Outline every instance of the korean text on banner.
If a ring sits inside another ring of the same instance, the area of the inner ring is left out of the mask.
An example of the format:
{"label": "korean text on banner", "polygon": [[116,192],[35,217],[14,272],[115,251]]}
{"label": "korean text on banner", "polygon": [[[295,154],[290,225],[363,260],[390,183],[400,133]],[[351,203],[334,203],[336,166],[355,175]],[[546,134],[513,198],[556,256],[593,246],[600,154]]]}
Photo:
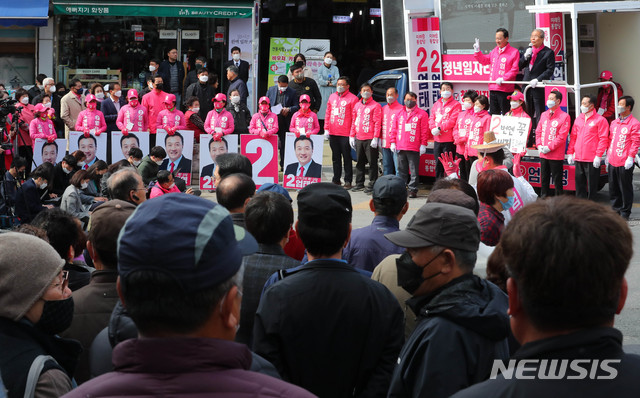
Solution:
{"label": "korean text on banner", "polygon": [[252,176],[257,188],[266,183],[278,183],[278,166],[277,145],[278,137],[275,135],[265,139],[258,136],[250,135],[240,135],[241,153],[249,159],[252,164]]}
{"label": "korean text on banner", "polygon": [[[441,55],[441,48],[439,18],[435,17],[428,18],[415,18],[411,20],[410,29],[409,47],[410,53],[409,62],[410,80],[442,80]],[[418,96],[418,106],[425,110],[430,108],[437,100],[439,96],[440,87],[439,83],[425,83],[411,82],[411,91],[415,92]]]}
{"label": "korean text on banner", "polygon": [[555,55],[555,66],[553,80],[566,80],[566,66],[564,62],[565,54],[565,41],[563,17],[562,13],[550,13],[546,14],[536,14],[536,26],[545,32],[544,45],[552,49]]}
{"label": "korean text on banner", "polygon": [[509,116],[493,115],[491,121],[491,129],[495,134],[497,143],[505,143],[507,147],[513,154],[526,152],[526,143],[531,119],[527,118]]}
{"label": "korean text on banner", "polygon": [[294,63],[294,56],[299,52],[300,46],[300,38],[271,38],[270,43],[269,58],[268,87],[274,86],[276,83],[279,75],[286,75],[289,67]]}

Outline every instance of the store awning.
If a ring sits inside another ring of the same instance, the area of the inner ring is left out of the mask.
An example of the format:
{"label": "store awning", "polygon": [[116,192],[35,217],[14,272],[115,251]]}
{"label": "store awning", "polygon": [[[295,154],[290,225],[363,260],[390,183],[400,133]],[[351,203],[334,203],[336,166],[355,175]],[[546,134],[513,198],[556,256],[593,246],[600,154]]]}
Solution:
{"label": "store awning", "polygon": [[10,1],[8,0],[0,6],[0,26],[47,26],[49,2],[48,0],[30,0]]}
{"label": "store awning", "polygon": [[176,1],[169,4],[155,0],[134,0],[130,2],[110,0],[95,2],[84,0],[53,0],[54,14],[61,15],[100,16],[127,16],[150,17],[176,17],[199,18],[250,18],[253,10],[253,1],[245,0],[220,2],[208,0],[196,0]]}

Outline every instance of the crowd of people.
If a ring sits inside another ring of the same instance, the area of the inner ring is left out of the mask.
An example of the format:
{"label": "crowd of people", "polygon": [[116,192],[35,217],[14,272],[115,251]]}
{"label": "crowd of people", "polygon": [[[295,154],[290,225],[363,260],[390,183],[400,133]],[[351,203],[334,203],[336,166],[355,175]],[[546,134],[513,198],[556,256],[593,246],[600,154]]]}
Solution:
{"label": "crowd of people", "polygon": [[[94,88],[85,96],[81,80],[70,81],[70,92],[59,100],[65,131],[81,131],[86,138],[116,129],[125,132],[166,130],[169,137],[183,138],[176,131],[185,128],[211,135],[216,143],[240,127],[262,138],[294,131],[297,144],[314,145],[306,136],[324,131],[332,151],[333,181],[309,184],[297,193],[297,219],[289,192],[279,184],[255,185],[251,160],[238,153],[219,153],[212,173],[216,202],[203,199],[168,167],[168,149],[154,145],[146,157],[138,147],[130,147],[126,159],[110,164],[98,159],[89,165],[82,149],[66,155],[55,165],[46,161],[31,171],[33,140],[44,137],[50,143],[62,135],[55,110],[43,103],[55,86],[53,79],[39,77],[45,93],[20,92],[21,113],[13,123],[19,150],[8,165],[1,191],[8,206],[14,206],[21,225],[0,237],[0,394],[12,397],[158,396],[411,397],[540,396],[544,394],[636,396],[640,357],[622,352],[622,333],[614,328],[614,316],[622,311],[629,291],[625,277],[632,255],[632,234],[625,221],[631,210],[633,160],[640,144],[640,124],[631,114],[635,102],[631,96],[619,97],[618,117],[608,121],[599,111],[612,97],[585,96],[575,122],[560,108],[562,93],[549,93],[545,112],[539,98],[532,100],[536,111],[529,115],[522,92],[501,82],[513,80],[507,63],[494,61],[498,55],[527,68],[533,86],[545,78],[532,72],[549,57],[542,45],[543,31],[533,31],[531,51],[518,58],[509,48],[507,30],[497,30],[495,51],[477,58],[493,66],[490,98],[468,90],[460,102],[453,98],[453,83],[440,84],[440,98],[429,111],[418,108],[416,93],[409,92],[400,101],[396,88],[388,88],[384,108],[372,99],[372,86],[363,83],[357,96],[351,92],[349,77],[340,76],[329,52],[318,84],[308,76],[304,62],[296,62],[258,102],[258,112],[251,116],[245,102],[247,69],[235,49],[227,69],[228,95],[217,93],[203,58],[193,75],[186,74],[172,49],[163,63],[151,60],[148,94],[128,90],[125,103],[120,85]],[[509,152],[489,128],[490,115],[497,113],[536,120],[532,129],[543,167],[541,201],[521,171],[521,154]],[[425,202],[401,231],[400,224],[418,190],[418,162],[432,139],[437,160],[437,178]],[[604,157],[608,163],[613,210],[589,200]],[[353,230],[353,205],[349,189],[370,193],[371,225]],[[576,169],[576,198],[563,194],[562,167],[566,155]],[[478,259],[485,247],[494,247],[488,259],[486,279],[473,274]],[[546,368],[549,360],[567,361],[571,366]],[[351,147],[358,153],[354,180]],[[378,153],[383,157],[383,176],[378,176]],[[548,189],[552,173],[556,190]]]}

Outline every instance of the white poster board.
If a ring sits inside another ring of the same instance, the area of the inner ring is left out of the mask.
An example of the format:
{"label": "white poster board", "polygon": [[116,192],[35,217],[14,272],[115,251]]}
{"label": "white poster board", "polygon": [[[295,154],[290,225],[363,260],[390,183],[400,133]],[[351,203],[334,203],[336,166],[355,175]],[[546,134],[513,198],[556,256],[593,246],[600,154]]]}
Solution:
{"label": "white poster board", "polygon": [[140,148],[144,156],[148,155],[150,149],[149,146],[149,132],[129,132],[126,136],[120,131],[112,131],[111,153],[112,164],[123,159],[127,159],[129,150],[134,147]]}
{"label": "white poster board", "polygon": [[301,189],[312,183],[321,182],[322,175],[323,141],[323,136],[316,135],[296,137],[295,133],[287,133],[285,143],[285,155],[284,162],[285,166],[283,176],[283,186],[286,188]]}
{"label": "white poster board", "polygon": [[237,134],[234,134],[223,136],[220,141],[214,141],[212,135],[208,134],[202,134],[200,137],[200,148],[199,158],[200,162],[199,167],[200,172],[199,177],[199,183],[201,191],[205,189],[210,190],[214,190],[213,176],[216,165],[215,159],[218,155],[226,153],[238,153],[238,143],[239,139]]}
{"label": "white poster board", "polygon": [[491,129],[495,134],[497,142],[506,144],[508,149],[514,154],[525,152],[528,135],[531,122],[531,119],[523,117],[504,116],[498,115],[492,115],[491,124]]}
{"label": "white poster board", "polygon": [[178,130],[175,134],[171,136],[163,129],[157,129],[156,138],[156,145],[163,147],[167,153],[167,157],[160,166],[158,170],[166,170],[173,171],[176,177],[183,179],[187,185],[191,185],[191,176],[194,141],[194,132],[191,130]]}
{"label": "white poster board", "polygon": [[72,153],[78,149],[84,152],[86,156],[85,163],[89,167],[98,160],[102,160],[106,161],[107,157],[107,134],[101,134],[97,136],[94,134],[89,134],[89,137],[85,137],[84,132],[74,131],[69,131],[69,153]]}
{"label": "white poster board", "polygon": [[57,139],[50,144],[46,139],[39,138],[35,140],[33,156],[33,160],[36,166],[37,167],[46,161],[55,165],[64,159],[67,142],[67,139]]}

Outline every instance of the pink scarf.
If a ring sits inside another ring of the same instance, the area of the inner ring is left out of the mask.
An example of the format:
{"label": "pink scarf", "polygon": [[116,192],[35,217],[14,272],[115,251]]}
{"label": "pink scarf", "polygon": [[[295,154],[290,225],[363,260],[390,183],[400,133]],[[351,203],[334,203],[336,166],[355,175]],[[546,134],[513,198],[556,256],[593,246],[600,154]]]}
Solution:
{"label": "pink scarf", "polygon": [[542,49],[545,46],[543,45],[538,48],[532,47],[532,54],[531,58],[530,65],[533,66],[538,54]]}

